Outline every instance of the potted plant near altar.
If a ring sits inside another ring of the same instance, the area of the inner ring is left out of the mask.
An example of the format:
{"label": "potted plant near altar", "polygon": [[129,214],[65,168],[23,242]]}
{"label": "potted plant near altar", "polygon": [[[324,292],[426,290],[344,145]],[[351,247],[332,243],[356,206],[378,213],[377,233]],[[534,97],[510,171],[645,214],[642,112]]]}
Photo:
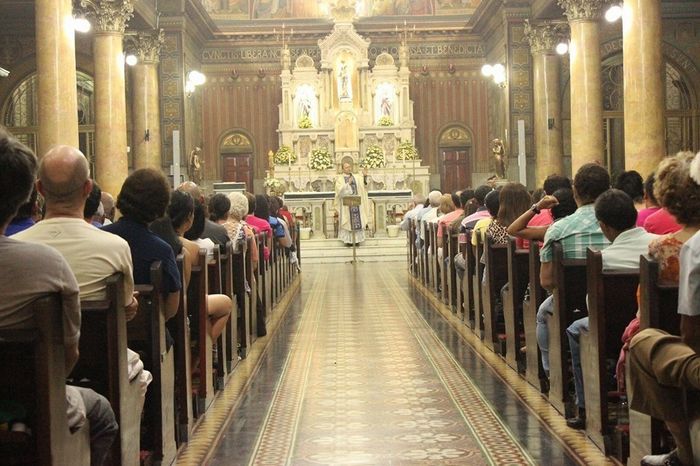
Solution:
{"label": "potted plant near altar", "polygon": [[419,157],[418,152],[415,146],[410,142],[404,142],[398,145],[396,156],[396,160],[417,160]]}
{"label": "potted plant near altar", "polygon": [[286,145],[282,145],[276,152],[274,156],[274,161],[275,165],[283,165],[292,163],[296,162],[297,158],[296,154],[292,151],[291,147]]}
{"label": "potted plant near altar", "polygon": [[378,125],[384,127],[388,127],[393,126],[393,122],[391,118],[391,117],[385,115],[381,117],[378,121]]}
{"label": "potted plant near altar", "polygon": [[383,149],[377,145],[370,145],[367,149],[364,159],[361,160],[359,164],[361,168],[383,168],[385,165],[385,158]]}
{"label": "potted plant near altar", "polygon": [[303,116],[299,121],[297,126],[301,129],[308,129],[313,127],[312,122],[309,116]]}
{"label": "potted plant near altar", "polygon": [[321,171],[329,169],[333,167],[333,162],[331,158],[331,154],[326,147],[319,147],[311,151],[310,156],[309,165],[312,170]]}
{"label": "potted plant near altar", "polygon": [[278,196],[282,196],[285,191],[285,185],[282,180],[272,177],[268,176],[264,181],[264,185],[269,195]]}

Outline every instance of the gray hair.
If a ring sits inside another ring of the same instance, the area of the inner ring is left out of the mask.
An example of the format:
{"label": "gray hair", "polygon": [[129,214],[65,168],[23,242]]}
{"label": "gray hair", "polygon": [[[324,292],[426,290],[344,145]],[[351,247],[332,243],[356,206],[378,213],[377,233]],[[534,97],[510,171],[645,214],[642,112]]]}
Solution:
{"label": "gray hair", "polygon": [[428,199],[432,207],[438,207],[440,204],[442,193],[437,190],[436,190],[429,192]]}
{"label": "gray hair", "polygon": [[249,207],[248,199],[243,193],[239,192],[233,192],[228,195],[231,204],[229,210],[229,215],[233,218],[238,220],[242,220],[248,213]]}

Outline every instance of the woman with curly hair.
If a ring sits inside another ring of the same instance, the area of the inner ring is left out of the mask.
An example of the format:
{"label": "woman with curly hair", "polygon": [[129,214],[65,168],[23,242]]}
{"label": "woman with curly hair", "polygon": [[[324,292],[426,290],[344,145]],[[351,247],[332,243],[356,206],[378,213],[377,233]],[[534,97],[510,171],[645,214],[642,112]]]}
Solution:
{"label": "woman with curly hair", "polygon": [[[676,219],[680,227],[678,231],[664,235],[652,241],[649,245],[649,255],[659,263],[659,281],[667,284],[678,285],[679,279],[680,263],[679,259],[681,249],[685,242],[700,230],[700,185],[693,180],[690,174],[690,166],[695,156],[690,152],[680,152],[674,156],[670,156],[662,160],[657,169],[654,187],[654,196],[665,210]],[[639,331],[640,322],[638,314],[629,324],[622,336],[623,345],[618,362],[617,371],[618,386],[624,389],[625,379],[624,374],[626,357],[632,337]]]}

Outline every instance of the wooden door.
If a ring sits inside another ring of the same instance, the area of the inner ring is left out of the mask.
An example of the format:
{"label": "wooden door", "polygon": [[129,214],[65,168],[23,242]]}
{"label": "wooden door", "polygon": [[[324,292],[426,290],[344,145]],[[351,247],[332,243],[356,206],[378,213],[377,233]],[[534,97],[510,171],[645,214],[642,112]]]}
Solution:
{"label": "wooden door", "polygon": [[469,149],[463,148],[440,148],[441,158],[441,187],[443,192],[454,192],[465,188],[471,186],[471,176],[469,162]]}
{"label": "wooden door", "polygon": [[252,154],[237,154],[233,155],[223,155],[222,178],[224,182],[245,182],[247,190],[252,191],[253,187],[252,178]]}

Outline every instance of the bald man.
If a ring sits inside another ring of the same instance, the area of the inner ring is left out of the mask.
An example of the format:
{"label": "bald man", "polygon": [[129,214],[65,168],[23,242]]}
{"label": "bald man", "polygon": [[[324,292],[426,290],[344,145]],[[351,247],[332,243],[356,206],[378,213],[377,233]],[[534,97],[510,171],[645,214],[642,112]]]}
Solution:
{"label": "bald man", "polygon": [[104,218],[103,225],[108,225],[114,222],[115,212],[115,201],[113,196],[109,192],[102,191],[101,196],[101,201],[104,211]]}
{"label": "bald man", "polygon": [[225,246],[226,243],[230,241],[225,228],[221,225],[212,221],[208,218],[207,208],[208,204],[202,191],[198,185],[191,181],[186,181],[177,188],[178,191],[186,192],[190,194],[196,202],[200,202],[205,211],[205,223],[204,230],[200,237],[202,239],[209,239],[221,247]]}

